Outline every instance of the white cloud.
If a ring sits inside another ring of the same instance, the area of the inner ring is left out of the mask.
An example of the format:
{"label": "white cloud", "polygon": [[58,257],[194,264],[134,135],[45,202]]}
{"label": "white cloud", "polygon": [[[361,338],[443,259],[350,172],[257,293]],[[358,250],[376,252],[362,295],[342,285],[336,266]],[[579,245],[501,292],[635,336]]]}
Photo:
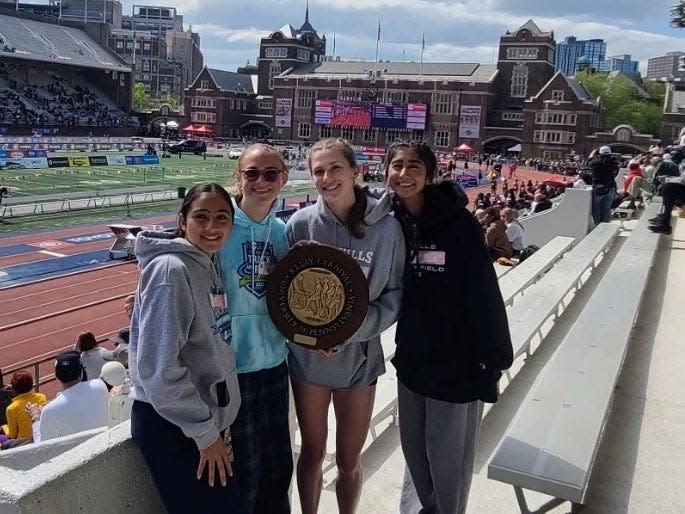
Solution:
{"label": "white cloud", "polygon": [[[558,43],[571,34],[581,38],[603,38],[607,43],[607,55],[628,53],[641,61],[643,72],[646,68],[646,59],[673,50],[683,49],[683,31],[668,29],[668,10],[673,0],[631,0],[555,2],[538,0],[310,0],[310,21],[320,35],[327,34],[328,53],[332,53],[333,33],[336,38],[336,54],[346,58],[374,59],[377,24],[381,20],[380,58],[401,61],[403,50],[407,60],[418,60],[422,33],[427,38],[423,61],[493,62],[493,51],[505,30],[514,30],[531,17],[543,31],[553,30]],[[257,55],[260,38],[289,23],[298,28],[304,19],[306,0],[262,0],[258,3],[244,0],[225,1],[221,0],[152,0],[152,2],[177,7],[187,26],[192,23],[193,30],[200,33],[205,61],[211,66],[218,67],[231,62],[243,63]],[[130,15],[133,0],[125,0],[123,12]]]}
{"label": "white cloud", "polygon": [[246,42],[253,43],[258,46],[261,38],[268,36],[273,31],[269,31],[252,27],[244,28],[230,28],[212,24],[197,24],[193,26],[193,31],[198,33],[203,37],[214,37],[219,38],[231,43],[244,43]]}

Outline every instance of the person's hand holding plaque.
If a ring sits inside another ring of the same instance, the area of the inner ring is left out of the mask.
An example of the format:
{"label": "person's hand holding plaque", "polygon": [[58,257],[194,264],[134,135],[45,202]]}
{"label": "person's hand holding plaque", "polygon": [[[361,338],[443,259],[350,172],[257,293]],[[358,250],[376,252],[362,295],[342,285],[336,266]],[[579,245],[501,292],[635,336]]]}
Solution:
{"label": "person's hand holding plaque", "polygon": [[290,340],[304,347],[315,350],[323,357],[328,357],[333,353],[331,349],[342,343],[355,333],[364,319],[368,305],[368,286],[362,270],[352,258],[335,248],[312,241],[299,241],[279,263],[270,275],[267,287],[267,302],[270,315],[276,327]]}

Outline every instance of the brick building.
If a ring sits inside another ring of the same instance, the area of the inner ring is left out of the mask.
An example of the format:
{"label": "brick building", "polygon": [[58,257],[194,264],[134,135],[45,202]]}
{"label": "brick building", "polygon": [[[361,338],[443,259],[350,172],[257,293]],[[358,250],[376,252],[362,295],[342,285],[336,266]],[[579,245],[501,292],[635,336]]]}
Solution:
{"label": "brick building", "polygon": [[[384,146],[398,139],[425,139],[439,151],[446,151],[466,142],[477,151],[504,153],[512,146],[521,145],[524,155],[563,159],[570,154],[588,154],[586,137],[601,126],[600,106],[577,81],[554,71],[555,43],[553,32],[543,32],[531,19],[513,32],[508,31],[501,37],[497,65],[472,63],[352,62],[326,57],[326,38],[320,36],[311,24],[307,10],[304,23],[298,30],[288,24],[261,40],[257,65],[243,68],[237,73],[204,69],[187,91],[186,108],[191,122],[211,125],[215,134],[229,137],[256,136],[310,143],[325,137],[342,137],[357,145]],[[235,80],[253,87],[235,88]]]}
{"label": "brick building", "polygon": [[273,104],[271,99],[257,95],[257,76],[213,69],[205,67],[187,89],[184,102],[185,112],[191,124],[204,125],[211,128],[214,136],[231,138],[248,137],[266,138],[270,136],[273,117]]}

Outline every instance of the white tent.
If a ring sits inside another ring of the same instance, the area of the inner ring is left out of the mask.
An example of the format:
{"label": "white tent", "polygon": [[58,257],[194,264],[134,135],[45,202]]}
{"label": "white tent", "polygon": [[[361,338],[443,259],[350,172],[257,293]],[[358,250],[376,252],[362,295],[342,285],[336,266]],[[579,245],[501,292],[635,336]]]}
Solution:
{"label": "white tent", "polygon": [[522,145],[519,143],[507,149],[508,152],[520,152],[522,149]]}
{"label": "white tent", "polygon": [[171,120],[166,123],[166,127],[170,129],[176,129],[180,126],[179,125],[176,121]]}

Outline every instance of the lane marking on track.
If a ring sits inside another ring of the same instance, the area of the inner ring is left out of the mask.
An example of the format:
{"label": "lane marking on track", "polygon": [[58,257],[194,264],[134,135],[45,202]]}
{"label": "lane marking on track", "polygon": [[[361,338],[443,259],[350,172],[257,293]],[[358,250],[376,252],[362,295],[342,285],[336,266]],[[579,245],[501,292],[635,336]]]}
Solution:
{"label": "lane marking on track", "polygon": [[61,254],[59,253],[46,250],[41,250],[37,253],[40,253],[56,257],[65,257],[65,254]]}

